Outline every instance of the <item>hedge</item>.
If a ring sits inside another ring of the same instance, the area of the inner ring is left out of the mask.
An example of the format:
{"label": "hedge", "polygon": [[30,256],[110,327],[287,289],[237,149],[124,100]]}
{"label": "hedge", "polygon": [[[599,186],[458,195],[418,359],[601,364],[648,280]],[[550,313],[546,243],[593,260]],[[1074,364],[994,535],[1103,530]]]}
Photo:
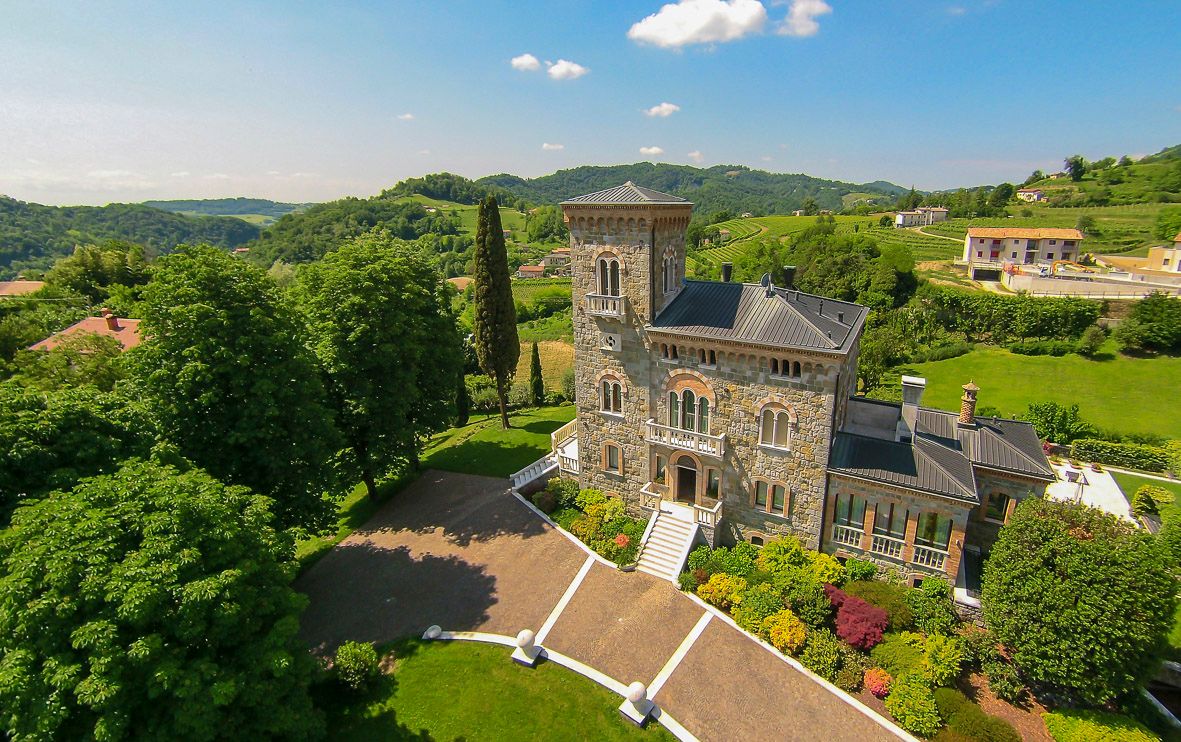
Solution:
{"label": "hedge", "polygon": [[1161,447],[1130,443],[1116,443],[1098,439],[1085,438],[1074,441],[1071,447],[1072,458],[1145,471],[1156,472],[1166,471],[1170,463],[1168,452]]}
{"label": "hedge", "polygon": [[1099,739],[1105,742],[1157,742],[1160,738],[1138,722],[1126,716],[1095,711],[1069,709],[1043,715],[1047,730],[1056,742],[1092,742]]}

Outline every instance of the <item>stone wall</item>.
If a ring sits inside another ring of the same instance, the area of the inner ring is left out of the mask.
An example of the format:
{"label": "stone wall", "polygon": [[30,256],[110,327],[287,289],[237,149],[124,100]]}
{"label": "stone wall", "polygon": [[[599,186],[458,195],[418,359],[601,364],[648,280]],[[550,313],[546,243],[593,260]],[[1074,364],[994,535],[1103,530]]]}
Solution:
{"label": "stone wall", "polygon": [[[965,538],[965,532],[973,505],[933,495],[929,495],[889,485],[857,479],[830,472],[828,476],[828,500],[826,504],[822,550],[833,555],[871,561],[885,568],[897,571],[908,580],[934,575],[944,576],[954,585],[957,574]],[[919,512],[937,512],[953,519],[947,559],[941,572],[911,562]],[[908,510],[905,545],[900,559],[893,559],[870,552],[870,545],[877,505],[890,503],[903,504]],[[841,494],[858,495],[867,501],[860,549],[833,542],[832,533],[836,498]]]}
{"label": "stone wall", "polygon": [[977,468],[976,473],[976,485],[982,504],[973,511],[967,527],[966,543],[980,548],[986,557],[999,534],[1002,524],[985,519],[987,497],[994,492],[1003,493],[1011,497],[1005,519],[1006,523],[1019,502],[1031,496],[1043,496],[1047,482],[1000,472],[995,472]]}

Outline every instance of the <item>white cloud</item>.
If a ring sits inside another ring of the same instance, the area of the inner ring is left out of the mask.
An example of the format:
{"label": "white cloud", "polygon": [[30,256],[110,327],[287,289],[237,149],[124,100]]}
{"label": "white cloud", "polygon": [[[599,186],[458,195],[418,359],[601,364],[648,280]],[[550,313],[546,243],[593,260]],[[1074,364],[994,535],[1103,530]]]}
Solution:
{"label": "white cloud", "polygon": [[628,38],[636,42],[650,44],[664,48],[678,48],[692,44],[706,44],[733,41],[761,31],[767,20],[766,8],[757,0],[679,0],[679,2],[666,4],[657,12],[635,23],[628,31]]}
{"label": "white cloud", "polygon": [[557,151],[564,150],[564,144],[556,143],[550,143],[546,142],[541,145],[542,150],[549,151]]}
{"label": "white cloud", "polygon": [[820,29],[816,17],[832,13],[832,8],[823,0],[792,0],[787,17],[777,28],[778,34],[799,37],[807,37],[815,35]]}
{"label": "white cloud", "polygon": [[208,179],[219,180],[223,180],[231,178],[228,174],[223,173],[213,173],[203,176]]}
{"label": "white cloud", "polygon": [[548,74],[550,78],[557,80],[576,79],[590,72],[589,68],[583,66],[577,63],[563,59],[559,59],[556,63],[549,64]]}
{"label": "white cloud", "polygon": [[640,148],[639,152],[643,155],[648,156],[660,156],[664,151],[660,146],[646,146]]}
{"label": "white cloud", "polygon": [[411,113],[407,112],[397,116],[397,120],[406,121],[414,120],[415,116]]}
{"label": "white cloud", "polygon": [[667,117],[680,110],[680,106],[667,102],[663,102],[644,111],[644,114],[650,117]]}
{"label": "white cloud", "polygon": [[769,155],[765,155],[760,158],[762,162],[771,162],[773,158]]}
{"label": "white cloud", "polygon": [[967,9],[962,6],[949,6],[946,11],[949,15],[956,16],[961,16],[967,13]]}
{"label": "white cloud", "polygon": [[430,155],[431,151],[428,149],[423,149],[418,151],[419,156],[420,155]]}
{"label": "white cloud", "polygon": [[702,163],[704,159],[704,155],[698,150],[695,150],[687,153],[687,157],[693,162],[698,164]]}
{"label": "white cloud", "polygon": [[526,53],[512,58],[510,61],[512,68],[521,71],[537,71],[540,67],[540,62],[536,56]]}
{"label": "white cloud", "polygon": [[188,171],[179,171],[170,173],[170,177],[181,178],[188,177],[191,173]]}
{"label": "white cloud", "polygon": [[276,176],[281,175],[281,172],[276,170],[269,170],[265,173],[270,176]]}

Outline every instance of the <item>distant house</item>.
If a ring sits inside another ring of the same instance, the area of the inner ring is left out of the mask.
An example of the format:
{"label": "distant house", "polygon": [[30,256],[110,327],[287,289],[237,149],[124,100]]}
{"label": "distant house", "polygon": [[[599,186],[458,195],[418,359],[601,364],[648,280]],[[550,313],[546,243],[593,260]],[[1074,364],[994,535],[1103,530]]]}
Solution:
{"label": "distant house", "polygon": [[1016,197],[1020,200],[1031,203],[1047,201],[1047,199],[1043,191],[1039,189],[1027,189],[1023,188],[1016,191]]}
{"label": "distant house", "polygon": [[425,207],[425,211],[432,214],[437,213],[437,209],[434,207],[427,206],[429,207]]}
{"label": "distant house", "polygon": [[1153,247],[1149,249],[1147,261],[1145,268],[1149,270],[1176,273],[1181,273],[1181,232],[1174,239],[1172,246],[1163,246]]}
{"label": "distant house", "polygon": [[1066,228],[1008,228],[970,227],[966,233],[963,260],[968,266],[969,277],[974,277],[977,271],[1000,271],[1005,263],[1020,264],[1052,263],[1058,260],[1075,260],[1080,254],[1083,235],[1079,230]]}
{"label": "distant house", "polygon": [[232,252],[233,254],[238,255],[248,254],[250,251],[250,247],[239,247],[233,249]]}
{"label": "distant house", "polygon": [[508,229],[503,229],[502,231],[503,237],[507,239],[511,237],[512,233],[512,231]]}
{"label": "distant house", "polygon": [[742,218],[752,218],[754,215],[750,212],[744,212],[739,216]]}
{"label": "distant house", "polygon": [[517,269],[516,276],[519,278],[539,278],[544,277],[546,269],[544,265],[522,265]]}
{"label": "distant house", "polygon": [[727,241],[731,236],[730,230],[726,229],[720,229],[718,232],[719,240],[723,242]]}
{"label": "distant house", "polygon": [[548,268],[559,267],[569,265],[571,259],[569,251],[561,252],[555,250],[547,255],[539,261],[539,265]]}
{"label": "distant house", "polygon": [[792,216],[804,216],[804,210],[800,209],[799,209],[792,211]]}
{"label": "distant house", "polygon": [[18,280],[0,282],[0,297],[12,297],[23,296],[34,293],[44,287],[45,283],[40,281]]}
{"label": "distant house", "polygon": [[895,226],[900,228],[915,226],[927,226],[944,221],[948,218],[948,209],[941,207],[919,207],[913,210],[897,212],[895,219]]}
{"label": "distant house", "polygon": [[139,329],[140,319],[117,318],[110,310],[103,309],[101,316],[85,318],[79,322],[31,346],[29,350],[51,350],[60,345],[65,338],[75,335],[87,333],[114,338],[119,341],[124,351],[137,346],[141,340]]}

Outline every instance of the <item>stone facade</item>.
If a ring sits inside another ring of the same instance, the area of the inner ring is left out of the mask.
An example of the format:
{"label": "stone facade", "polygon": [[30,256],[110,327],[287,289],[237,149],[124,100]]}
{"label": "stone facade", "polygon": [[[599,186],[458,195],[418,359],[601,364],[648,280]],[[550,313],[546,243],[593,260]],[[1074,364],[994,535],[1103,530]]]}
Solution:
{"label": "stone facade", "polygon": [[[832,354],[686,337],[649,327],[651,320],[681,292],[684,276],[684,236],[690,205],[638,205],[567,204],[563,206],[571,240],[580,486],[597,488],[623,499],[635,515],[641,515],[640,490],[647,487],[665,497],[711,509],[722,500],[722,521],[706,535],[719,544],[794,533],[810,548],[819,548],[825,492],[825,472],[835,421],[844,415],[844,400],[855,388],[856,352]],[[669,393],[687,390],[709,403],[709,436],[724,436],[723,456],[650,441],[648,421],[669,425]],[[790,414],[790,445],[787,450],[760,445],[760,410],[768,403]],[[787,488],[784,509],[777,513],[755,507],[755,487],[758,480]],[[613,290],[610,262],[618,261],[619,316],[605,316],[595,299]],[[619,413],[602,411],[600,391],[604,380],[622,384],[622,407]],[[622,454],[622,472],[608,470],[604,446],[617,446]],[[772,374],[772,360],[800,364],[799,376]],[[711,469],[718,478],[717,499],[710,492]],[[658,463],[663,463],[664,479],[658,478]]]}

